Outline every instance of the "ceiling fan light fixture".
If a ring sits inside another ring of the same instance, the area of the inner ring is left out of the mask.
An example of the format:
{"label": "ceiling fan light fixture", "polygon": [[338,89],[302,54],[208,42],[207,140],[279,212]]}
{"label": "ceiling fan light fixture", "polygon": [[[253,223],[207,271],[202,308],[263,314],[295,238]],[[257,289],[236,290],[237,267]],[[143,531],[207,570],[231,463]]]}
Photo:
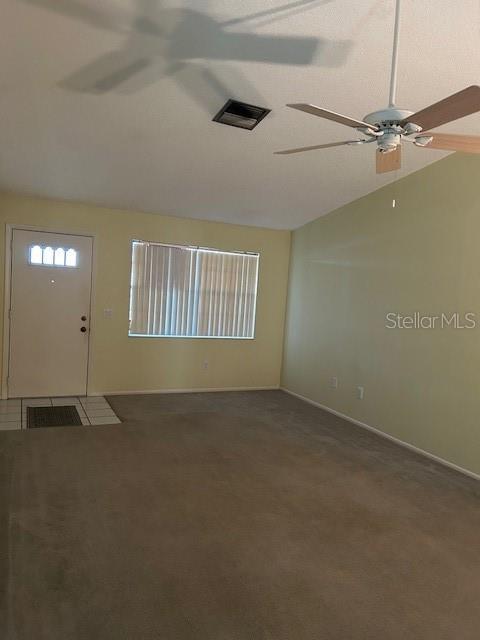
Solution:
{"label": "ceiling fan light fixture", "polygon": [[407,122],[404,126],[404,130],[406,135],[410,135],[413,134],[418,133],[422,131],[422,127],[411,122]]}
{"label": "ceiling fan light fixture", "polygon": [[428,145],[432,142],[433,138],[433,136],[418,136],[420,137],[416,137],[414,143],[415,145],[420,147],[424,147]]}
{"label": "ceiling fan light fixture", "polygon": [[381,153],[388,153],[394,151],[398,147],[401,142],[401,136],[395,133],[385,133],[384,135],[377,139],[378,149]]}

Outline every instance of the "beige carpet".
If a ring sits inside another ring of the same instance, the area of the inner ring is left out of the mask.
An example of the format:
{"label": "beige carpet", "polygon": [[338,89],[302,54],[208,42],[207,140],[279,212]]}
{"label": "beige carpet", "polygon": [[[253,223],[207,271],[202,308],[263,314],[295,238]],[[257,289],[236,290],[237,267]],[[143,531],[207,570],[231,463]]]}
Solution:
{"label": "beige carpet", "polygon": [[115,412],[126,421],[123,425],[46,429],[0,433],[0,584],[1,602],[0,639],[13,640],[478,640],[480,632],[480,494],[479,485],[280,392],[110,397]]}

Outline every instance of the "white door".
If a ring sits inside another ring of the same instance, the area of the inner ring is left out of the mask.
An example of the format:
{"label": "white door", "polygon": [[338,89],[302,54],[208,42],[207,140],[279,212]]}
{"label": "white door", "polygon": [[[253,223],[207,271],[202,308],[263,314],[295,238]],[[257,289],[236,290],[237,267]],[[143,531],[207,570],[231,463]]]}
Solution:
{"label": "white door", "polygon": [[71,396],[86,395],[88,357],[92,256],[93,239],[89,237],[14,229],[12,240],[12,255],[10,317],[10,342],[8,388],[9,397]]}

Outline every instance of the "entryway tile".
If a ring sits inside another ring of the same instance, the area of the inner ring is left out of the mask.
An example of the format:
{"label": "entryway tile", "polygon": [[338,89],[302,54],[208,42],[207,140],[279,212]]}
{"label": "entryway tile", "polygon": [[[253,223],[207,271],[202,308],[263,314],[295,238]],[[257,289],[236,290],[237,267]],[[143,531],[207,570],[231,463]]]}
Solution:
{"label": "entryway tile", "polygon": [[53,406],[66,406],[71,405],[80,404],[79,398],[77,397],[52,397],[51,400]]}
{"label": "entryway tile", "polygon": [[30,406],[51,406],[52,404],[51,399],[49,398],[24,398],[26,399],[22,399],[22,407],[24,408]]}
{"label": "entryway tile", "polygon": [[17,410],[13,412],[2,414],[0,414],[0,423],[7,423],[21,421],[21,412],[19,408],[17,408]]}
{"label": "entryway tile", "polygon": [[99,425],[116,424],[120,423],[120,420],[115,416],[113,417],[94,417],[90,419],[91,426],[92,425]]}
{"label": "entryway tile", "polygon": [[1,420],[1,416],[10,414],[15,413],[20,413],[21,409],[21,405],[20,404],[18,405],[4,405],[0,406],[0,422]]}
{"label": "entryway tile", "polygon": [[62,406],[74,406],[79,414],[82,424],[86,426],[93,424],[115,424],[121,422],[103,396],[71,396],[69,397],[33,398],[18,399],[3,401],[5,404],[0,401],[0,424],[4,424],[21,425],[15,428],[27,428],[27,407]]}
{"label": "entryway tile", "polygon": [[98,396],[100,397],[91,397],[83,398],[85,397],[80,398],[81,403],[86,407],[93,406],[91,407],[98,406],[110,406],[107,402],[104,397]]}
{"label": "entryway tile", "polygon": [[15,421],[17,422],[0,422],[0,431],[2,431],[21,430],[22,426],[20,421]]}
{"label": "entryway tile", "polygon": [[106,417],[111,416],[115,417],[115,413],[113,411],[110,407],[106,408],[98,408],[87,407],[86,409],[86,413],[88,417]]}

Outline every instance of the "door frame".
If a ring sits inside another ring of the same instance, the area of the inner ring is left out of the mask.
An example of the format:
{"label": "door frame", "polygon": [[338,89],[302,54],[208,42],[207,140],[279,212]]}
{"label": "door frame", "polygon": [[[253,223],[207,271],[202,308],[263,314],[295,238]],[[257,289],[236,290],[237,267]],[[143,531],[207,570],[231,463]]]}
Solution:
{"label": "door frame", "polygon": [[90,323],[87,358],[87,369],[86,392],[90,396],[90,382],[93,363],[92,344],[95,333],[94,310],[97,255],[96,256],[97,238],[96,233],[78,231],[60,230],[56,228],[6,223],[5,228],[5,271],[3,305],[3,337],[2,360],[1,391],[0,396],[2,400],[8,399],[8,388],[10,345],[10,327],[11,323],[10,314],[12,279],[12,253],[13,231],[18,230],[74,236],[88,237],[92,239],[92,253],[90,299],[90,305],[89,309]]}

